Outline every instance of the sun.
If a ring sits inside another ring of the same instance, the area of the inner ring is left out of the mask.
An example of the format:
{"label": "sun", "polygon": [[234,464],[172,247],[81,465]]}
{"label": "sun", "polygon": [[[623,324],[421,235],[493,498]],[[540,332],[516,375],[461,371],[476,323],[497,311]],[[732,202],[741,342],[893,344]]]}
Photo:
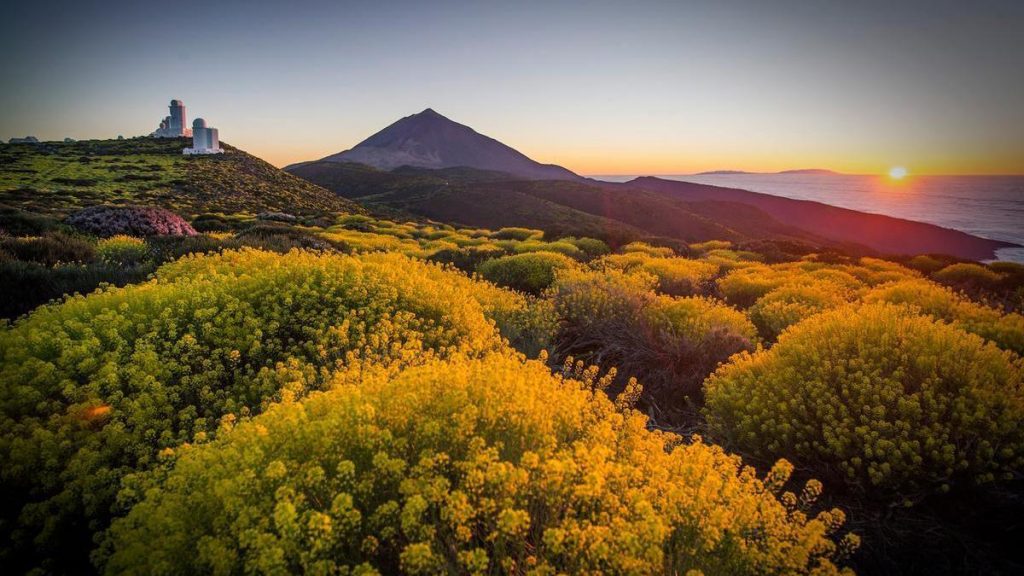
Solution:
{"label": "sun", "polygon": [[907,168],[900,166],[895,166],[890,169],[888,174],[891,179],[896,180],[901,180],[905,178],[908,174]]}

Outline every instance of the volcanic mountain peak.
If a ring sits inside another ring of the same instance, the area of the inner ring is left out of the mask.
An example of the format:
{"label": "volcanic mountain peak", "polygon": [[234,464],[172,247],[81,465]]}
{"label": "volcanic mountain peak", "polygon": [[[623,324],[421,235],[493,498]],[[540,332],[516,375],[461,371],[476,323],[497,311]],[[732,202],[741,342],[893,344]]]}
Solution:
{"label": "volcanic mountain peak", "polygon": [[387,171],[403,166],[437,169],[455,167],[465,167],[504,172],[526,179],[581,179],[578,175],[562,167],[538,163],[512,148],[469,127],[451,120],[428,107],[420,113],[402,118],[350,149],[321,159],[330,162],[358,162]]}

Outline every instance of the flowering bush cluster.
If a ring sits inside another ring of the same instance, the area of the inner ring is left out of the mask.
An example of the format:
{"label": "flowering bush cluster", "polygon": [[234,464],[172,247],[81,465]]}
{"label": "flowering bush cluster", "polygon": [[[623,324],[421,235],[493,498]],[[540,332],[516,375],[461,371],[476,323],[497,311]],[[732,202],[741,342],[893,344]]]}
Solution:
{"label": "flowering bush cluster", "polygon": [[102,239],[97,242],[96,249],[97,254],[104,263],[128,266],[134,265],[145,259],[148,253],[148,247],[144,239],[125,235],[118,235]]}
{"label": "flowering bush cluster", "polygon": [[538,294],[553,283],[556,270],[572,268],[577,265],[576,261],[565,255],[559,253],[542,251],[540,252],[527,252],[484,261],[478,266],[477,270],[482,277],[498,285],[533,294]]}
{"label": "flowering bush cluster", "polygon": [[1000,274],[981,265],[973,263],[957,263],[948,266],[932,274],[933,278],[944,283],[968,287],[973,286],[984,286],[997,283],[1001,278]]}
{"label": "flowering bush cluster", "polygon": [[884,303],[843,307],[814,316],[787,330],[770,350],[744,355],[719,369],[705,384],[707,420],[714,436],[746,454],[770,460],[783,455],[825,477],[843,482],[857,494],[878,499],[910,499],[966,481],[984,482],[1021,470],[1024,465],[1024,401],[1021,358],[958,328],[918,315],[912,309]]}
{"label": "flowering bush cluster", "polygon": [[911,305],[921,313],[951,323],[968,332],[976,334],[995,343],[1002,348],[1024,355],[1024,316],[1017,313],[1003,314],[998,310],[971,301],[947,288],[922,279],[904,281],[883,285],[866,294],[863,299],[866,302],[886,302]]}
{"label": "flowering bush cluster", "polygon": [[658,279],[643,272],[629,273],[611,268],[597,271],[573,270],[559,272],[550,294],[560,324],[556,340],[556,351],[562,356],[573,356],[601,366],[616,366],[623,374],[634,375],[644,383],[645,403],[661,412],[669,419],[689,401],[699,401],[701,381],[720,363],[739,351],[753,349],[757,339],[756,330],[743,313],[712,299],[699,297],[671,297],[654,292]]}
{"label": "flowering bush cluster", "polygon": [[191,236],[197,234],[189,223],[179,216],[163,208],[139,206],[130,207],[114,206],[93,206],[74,213],[67,218],[67,223],[81,231],[101,237],[120,235],[141,236]]}
{"label": "flowering bush cluster", "polygon": [[792,468],[780,461],[764,481],[720,449],[699,440],[680,446],[676,437],[646,430],[644,416],[618,407],[586,382],[556,377],[543,365],[496,355],[484,360],[439,362],[404,371],[395,378],[376,372],[339,374],[333,390],[273,406],[263,414],[224,433],[213,443],[179,449],[173,469],[126,488],[145,498],[115,524],[100,559],[108,573],[154,573],[483,574],[506,573],[539,574],[840,574],[836,562],[857,546],[857,537],[831,538],[845,520],[838,509],[809,516],[806,509],[822,487],[812,480],[800,496],[780,493]]}
{"label": "flowering bush cluster", "polygon": [[757,300],[747,311],[752,322],[757,326],[759,333],[766,341],[773,342],[784,329],[802,320],[820,312],[843,305],[851,301],[853,294],[846,286],[827,280],[818,280],[809,282],[785,284],[769,292]]}
{"label": "flowering bush cluster", "polygon": [[614,268],[627,271],[641,270],[657,278],[657,290],[665,294],[679,296],[693,295],[706,292],[712,281],[719,274],[719,265],[708,261],[674,257],[653,257],[642,251],[635,251],[606,256],[592,263],[595,268]]}
{"label": "flowering bush cluster", "polygon": [[70,299],[62,304],[42,307],[0,334],[0,474],[7,501],[20,505],[3,508],[4,548],[22,555],[32,548],[52,562],[74,557],[76,543],[87,546],[90,532],[103,528],[113,511],[119,477],[155,466],[160,450],[206,439],[224,419],[261,411],[267,402],[325,387],[325,370],[357,363],[400,366],[455,354],[478,354],[502,346],[494,320],[520,331],[525,306],[523,298],[444,269],[395,254],[377,254],[361,257],[293,252],[286,255],[244,250],[212,256],[189,256],[161,268],[152,282]]}

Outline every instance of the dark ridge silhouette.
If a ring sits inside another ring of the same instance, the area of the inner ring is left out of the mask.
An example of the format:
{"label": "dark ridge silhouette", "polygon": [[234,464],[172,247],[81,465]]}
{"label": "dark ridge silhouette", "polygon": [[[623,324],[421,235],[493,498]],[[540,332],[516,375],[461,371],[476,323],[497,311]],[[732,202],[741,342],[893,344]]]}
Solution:
{"label": "dark ridge silhouette", "polygon": [[419,113],[405,117],[373,135],[349,150],[325,157],[321,161],[342,162],[357,162],[385,170],[390,170],[404,166],[436,169],[463,166],[497,171],[532,179],[582,179],[578,175],[560,166],[541,164],[499,141],[478,133],[470,127],[455,122],[429,108]]}

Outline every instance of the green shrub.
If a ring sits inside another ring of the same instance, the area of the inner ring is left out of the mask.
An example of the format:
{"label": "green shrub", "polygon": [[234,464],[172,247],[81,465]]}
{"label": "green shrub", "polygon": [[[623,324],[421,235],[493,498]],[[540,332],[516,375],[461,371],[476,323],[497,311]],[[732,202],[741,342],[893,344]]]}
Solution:
{"label": "green shrub", "polygon": [[1000,274],[979,264],[969,263],[957,263],[946,267],[932,274],[932,278],[940,282],[960,287],[990,287],[998,283],[1001,278]]}
{"label": "green shrub", "polygon": [[517,227],[505,227],[491,233],[490,238],[497,240],[509,240],[524,241],[532,239],[539,240],[543,238],[543,231],[539,230]]}
{"label": "green shrub", "polygon": [[105,284],[119,286],[142,281],[153,271],[154,267],[148,263],[133,267],[126,267],[99,262],[84,264],[63,264],[51,267],[33,262],[15,261],[0,261],[0,310],[0,318],[12,319],[27,313],[41,305],[68,295],[90,293]]}
{"label": "green shrub", "polygon": [[267,401],[323,387],[325,375],[316,369],[361,361],[401,365],[456,353],[477,353],[500,346],[499,337],[481,299],[491,311],[503,308],[494,288],[452,272],[394,254],[377,254],[363,258],[295,252],[284,255],[247,250],[210,256],[189,256],[159,269],[156,279],[145,284],[101,292],[39,309],[0,334],[0,478],[8,502],[19,504],[3,509],[2,530],[5,554],[16,572],[34,565],[48,570],[77,572],[94,533],[102,529],[116,510],[114,495],[121,476],[156,465],[159,451],[214,434],[222,417],[260,411]]}
{"label": "green shrub", "polygon": [[148,247],[144,239],[123,235],[117,235],[108,238],[100,239],[97,243],[96,250],[99,257],[104,263],[126,266],[134,265],[145,259],[149,251]]}
{"label": "green shrub", "polygon": [[61,228],[61,224],[55,219],[42,215],[24,211],[10,207],[0,206],[0,235],[5,234],[13,236],[41,236],[56,231]]}
{"label": "green shrub", "polygon": [[568,237],[560,239],[560,241],[572,244],[581,250],[585,259],[588,260],[610,253],[610,247],[603,241],[598,239],[586,237]]}
{"label": "green shrub", "polygon": [[784,457],[820,476],[845,483],[850,490],[865,498],[887,501],[909,500],[968,481],[983,482],[1021,471],[1024,464],[1024,403],[1021,359],[955,327],[917,315],[905,307],[883,304],[844,307],[819,314],[786,331],[771,349],[733,359],[705,382],[706,416],[713,436],[743,453],[767,460]]}
{"label": "green shrub", "polygon": [[[493,356],[485,361],[436,363],[405,371],[393,378],[374,374],[341,380],[331,391],[275,406],[250,422],[240,423],[213,443],[178,450],[174,467],[163,481],[140,482],[129,490],[146,497],[111,529],[107,573],[381,573],[684,574],[839,574],[833,558],[857,545],[855,536],[837,543],[829,537],[843,523],[844,513],[834,509],[812,518],[786,505],[775,495],[792,469],[783,461],[763,483],[735,458],[699,441],[677,446],[667,434],[647,431],[642,415],[621,409],[590,389],[595,382],[562,381],[540,364]],[[812,497],[820,491],[820,483],[810,482],[805,493]]]}
{"label": "green shrub", "polygon": [[946,262],[936,257],[929,255],[918,255],[907,261],[906,265],[911,268],[925,274],[931,274],[946,266]]}
{"label": "green shrub", "polygon": [[234,238],[242,245],[281,253],[286,253],[293,249],[326,250],[336,247],[343,247],[343,243],[333,243],[312,233],[286,225],[272,224],[260,224],[252,226],[237,233]]}
{"label": "green shrub", "polygon": [[0,237],[0,251],[7,253],[11,259],[37,263],[47,266],[54,266],[58,264],[85,263],[92,262],[96,256],[96,252],[92,243],[78,236],[72,236],[58,232],[39,237]]}
{"label": "green shrub", "polygon": [[472,273],[485,261],[501,257],[505,254],[504,250],[495,246],[486,244],[477,246],[469,246],[453,249],[441,249],[428,256],[428,260],[444,264],[449,264],[467,273]]}
{"label": "green shrub", "polygon": [[483,262],[477,269],[482,277],[498,285],[533,294],[538,294],[552,284],[557,270],[571,268],[577,265],[573,259],[565,255],[551,252],[531,252],[501,257]]}
{"label": "green shrub", "polygon": [[539,252],[541,251],[558,253],[578,259],[582,259],[584,255],[581,249],[568,242],[562,241],[547,242],[536,240],[529,240],[516,243],[512,248],[513,252],[518,253]]}

